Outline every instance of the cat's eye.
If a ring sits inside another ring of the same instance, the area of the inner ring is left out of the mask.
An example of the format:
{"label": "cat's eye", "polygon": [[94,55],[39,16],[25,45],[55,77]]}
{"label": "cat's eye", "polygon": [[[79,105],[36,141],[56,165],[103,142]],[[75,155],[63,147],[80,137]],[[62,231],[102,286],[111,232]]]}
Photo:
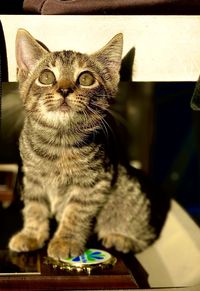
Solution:
{"label": "cat's eye", "polygon": [[94,84],[95,83],[95,79],[93,75],[91,74],[93,73],[91,73],[87,71],[88,72],[83,72],[79,75],[78,80],[79,85],[84,86],[90,86]]}
{"label": "cat's eye", "polygon": [[40,74],[40,75],[38,79],[41,84],[46,85],[50,85],[54,83],[55,83],[56,78],[55,77],[54,73],[50,70],[47,69],[43,70]]}

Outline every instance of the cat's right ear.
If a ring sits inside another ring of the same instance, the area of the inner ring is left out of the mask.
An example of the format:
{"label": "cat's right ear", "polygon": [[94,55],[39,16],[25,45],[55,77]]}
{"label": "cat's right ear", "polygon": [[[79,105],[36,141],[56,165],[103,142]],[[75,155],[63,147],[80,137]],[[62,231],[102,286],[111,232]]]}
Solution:
{"label": "cat's right ear", "polygon": [[31,34],[24,29],[20,29],[17,31],[16,40],[16,58],[18,69],[23,71],[25,73],[31,71],[33,67],[35,67],[36,63],[48,52],[43,46],[39,44],[37,40],[33,38]]}

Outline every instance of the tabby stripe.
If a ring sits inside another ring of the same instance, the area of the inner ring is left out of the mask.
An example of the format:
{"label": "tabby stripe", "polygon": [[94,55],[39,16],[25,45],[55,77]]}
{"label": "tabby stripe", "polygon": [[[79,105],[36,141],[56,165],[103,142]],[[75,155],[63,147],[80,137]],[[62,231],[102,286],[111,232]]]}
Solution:
{"label": "tabby stripe", "polygon": [[37,125],[42,126],[43,129],[54,129],[57,133],[58,129],[57,126],[54,126],[49,124],[43,120],[42,120],[38,118],[37,119],[34,115],[32,116],[31,117],[31,121],[33,120]]}
{"label": "tabby stripe", "polygon": [[72,238],[72,241],[75,237],[74,232],[72,229],[70,232],[68,229],[66,235],[65,232],[63,236],[63,234],[61,235],[59,235],[59,237],[64,239],[67,240],[71,240]]}
{"label": "tabby stripe", "polygon": [[77,213],[74,211],[72,215],[68,216],[62,221],[66,226],[65,230],[66,230],[73,233],[73,232],[76,233],[76,231],[75,227],[80,225],[83,229],[84,225],[83,222],[87,223],[88,222],[89,222],[88,218],[90,217],[91,213],[91,211],[86,212],[84,216],[84,210],[83,213],[81,208],[80,211]]}
{"label": "tabby stripe", "polygon": [[59,157],[58,155],[50,154],[48,154],[45,150],[38,148],[35,147],[31,140],[32,139],[28,139],[27,142],[29,145],[32,151],[38,156],[47,160],[54,161],[58,159]]}
{"label": "tabby stripe", "polygon": [[34,177],[29,175],[27,175],[25,176],[26,180],[29,180],[26,182],[30,182],[34,184],[35,185],[41,186],[42,185],[40,181]]}
{"label": "tabby stripe", "polygon": [[24,202],[30,204],[32,202],[38,202],[38,204],[42,204],[46,206],[47,206],[47,207],[50,211],[50,205],[49,201],[46,197],[39,195],[41,196],[34,196],[30,194],[28,196],[28,193],[26,193],[26,198],[25,196]]}
{"label": "tabby stripe", "polygon": [[42,143],[40,144],[46,145],[50,147],[54,146],[55,147],[59,147],[61,146],[61,142],[60,144],[55,142],[50,142],[50,139],[48,135],[44,136],[45,135],[40,135],[37,131],[36,135],[36,139],[40,142]]}
{"label": "tabby stripe", "polygon": [[59,148],[62,149],[68,147],[67,143],[64,138],[57,136],[53,136],[51,133],[51,139],[50,139],[48,134],[46,134],[46,136],[43,135],[38,132],[35,133],[36,138],[38,141],[39,142],[43,145],[45,145],[49,147],[50,149],[50,147],[58,150]]}
{"label": "tabby stripe", "polygon": [[32,86],[35,81],[35,80],[34,78],[30,84],[29,83],[28,89],[26,93],[26,94],[25,98],[24,103],[27,103],[27,101],[30,97],[30,93]]}
{"label": "tabby stripe", "polygon": [[81,199],[76,197],[72,197],[69,202],[69,203],[73,203],[77,204],[81,206],[92,206],[100,204],[99,201],[100,200],[81,200]]}

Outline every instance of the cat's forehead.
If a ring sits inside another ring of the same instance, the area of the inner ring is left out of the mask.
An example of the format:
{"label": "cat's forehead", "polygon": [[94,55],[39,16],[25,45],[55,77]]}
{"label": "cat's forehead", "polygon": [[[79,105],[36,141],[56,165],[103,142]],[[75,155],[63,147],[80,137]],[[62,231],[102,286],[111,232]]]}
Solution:
{"label": "cat's forehead", "polygon": [[48,58],[48,67],[54,72],[57,77],[59,77],[59,75],[66,74],[73,76],[77,74],[81,71],[87,68],[91,68],[92,69],[94,67],[88,55],[77,52],[75,52],[70,50],[68,51],[63,51],[53,52],[50,54],[50,58]]}
{"label": "cat's forehead", "polygon": [[63,51],[55,52],[51,53],[51,65],[55,67],[57,67],[56,66],[61,68],[66,67],[68,67],[72,69],[78,67],[82,67],[87,66],[91,63],[89,58],[90,57],[85,54],[84,54],[77,52],[72,51],[68,50],[70,51]]}

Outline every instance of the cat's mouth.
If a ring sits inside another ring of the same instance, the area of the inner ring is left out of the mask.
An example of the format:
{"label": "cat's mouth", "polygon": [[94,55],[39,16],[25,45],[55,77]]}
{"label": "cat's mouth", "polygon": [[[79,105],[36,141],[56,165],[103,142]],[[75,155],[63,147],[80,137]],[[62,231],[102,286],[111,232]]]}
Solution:
{"label": "cat's mouth", "polygon": [[65,101],[62,103],[61,104],[59,107],[59,111],[64,112],[68,112],[70,109],[70,107]]}

